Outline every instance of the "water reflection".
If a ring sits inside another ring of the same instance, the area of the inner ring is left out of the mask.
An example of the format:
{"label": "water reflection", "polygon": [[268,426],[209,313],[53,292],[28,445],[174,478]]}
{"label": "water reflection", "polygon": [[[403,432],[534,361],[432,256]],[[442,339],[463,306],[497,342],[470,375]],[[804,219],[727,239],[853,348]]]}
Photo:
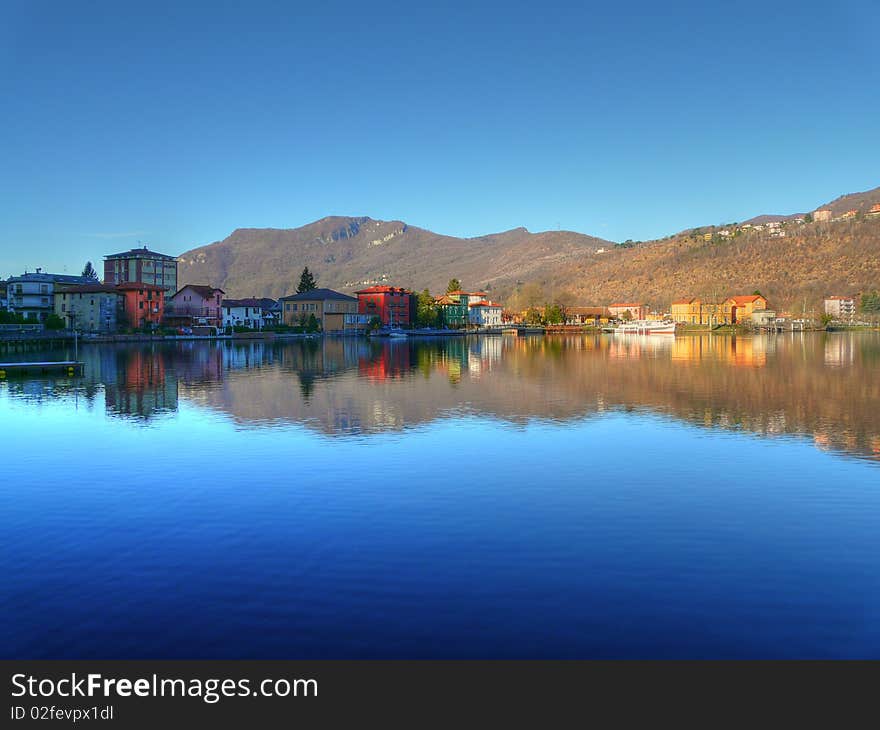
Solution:
{"label": "water reflection", "polygon": [[[13,380],[3,386],[12,396],[38,402],[46,398],[68,398],[93,408],[102,392],[106,414],[145,422],[176,412],[183,402],[224,412],[246,427],[299,423],[328,435],[365,434],[414,427],[457,413],[476,413],[520,425],[534,418],[567,421],[616,409],[640,409],[671,416],[709,428],[736,429],[768,436],[791,434],[810,437],[817,447],[875,459],[880,458],[880,342],[878,334],[835,333],[756,337],[702,336],[627,338],[604,336],[562,337],[481,337],[399,341],[332,338],[276,343],[265,341],[81,347],[80,356],[86,363],[82,380]],[[51,353],[46,356],[70,357],[70,353]]]}

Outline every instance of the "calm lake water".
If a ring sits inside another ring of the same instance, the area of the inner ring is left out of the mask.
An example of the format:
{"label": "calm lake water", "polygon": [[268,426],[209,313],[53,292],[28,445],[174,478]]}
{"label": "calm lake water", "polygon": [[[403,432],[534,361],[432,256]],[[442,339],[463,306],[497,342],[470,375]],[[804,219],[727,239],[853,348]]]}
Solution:
{"label": "calm lake water", "polygon": [[13,658],[594,658],[880,657],[880,335],[839,333],[769,336],[479,338],[371,343],[356,339],[81,347],[85,377],[10,381],[0,384],[2,476],[0,480],[0,657]]}

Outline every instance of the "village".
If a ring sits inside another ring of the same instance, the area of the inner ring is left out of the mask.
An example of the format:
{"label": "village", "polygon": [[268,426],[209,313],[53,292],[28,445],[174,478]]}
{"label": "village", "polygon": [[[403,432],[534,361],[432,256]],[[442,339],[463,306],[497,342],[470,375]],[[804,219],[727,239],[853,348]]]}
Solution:
{"label": "village", "polygon": [[265,297],[231,298],[220,288],[208,283],[179,283],[177,258],[142,247],[105,256],[102,282],[89,262],[80,276],[48,273],[38,269],[0,282],[0,337],[27,332],[77,332],[85,335],[220,336],[255,334],[362,334],[398,336],[433,334],[498,333],[505,329],[553,333],[598,329],[650,333],[653,323],[666,323],[665,333],[698,329],[743,328],[764,331],[785,331],[855,323],[862,308],[856,295],[828,294],[819,317],[776,310],[759,291],[706,299],[695,296],[680,297],[660,311],[636,300],[598,304],[554,303],[515,311],[492,299],[486,291],[465,291],[457,278],[450,281],[446,292],[434,297],[427,290],[418,293],[403,286],[373,284],[349,294],[321,287],[306,266],[295,292],[276,299]]}

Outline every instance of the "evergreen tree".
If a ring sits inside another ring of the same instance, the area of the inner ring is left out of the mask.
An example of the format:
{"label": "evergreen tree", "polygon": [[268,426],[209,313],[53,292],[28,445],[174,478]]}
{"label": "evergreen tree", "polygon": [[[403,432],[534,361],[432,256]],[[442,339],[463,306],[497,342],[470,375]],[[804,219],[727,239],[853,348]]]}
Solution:
{"label": "evergreen tree", "polygon": [[447,286],[446,293],[450,293],[454,291],[458,291],[461,290],[461,282],[456,278],[452,278],[449,282]]}
{"label": "evergreen tree", "polygon": [[86,265],[82,271],[81,276],[97,281],[98,279],[98,275],[93,266],[91,261],[87,261]]}
{"label": "evergreen tree", "polygon": [[299,284],[297,288],[297,293],[302,293],[313,290],[317,288],[316,282],[314,277],[307,267],[305,267],[302,272]]}

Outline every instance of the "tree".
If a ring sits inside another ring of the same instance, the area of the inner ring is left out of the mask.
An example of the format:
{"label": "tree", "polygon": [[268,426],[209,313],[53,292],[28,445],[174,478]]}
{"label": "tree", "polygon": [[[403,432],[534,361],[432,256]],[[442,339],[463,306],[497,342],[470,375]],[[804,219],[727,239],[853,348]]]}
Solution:
{"label": "tree", "polygon": [[456,278],[452,278],[448,283],[446,291],[447,294],[452,292],[461,290],[461,282]]}
{"label": "tree", "polygon": [[862,313],[876,313],[880,312],[880,293],[874,291],[866,293],[861,296],[860,309]]}
{"label": "tree", "polygon": [[98,279],[98,275],[93,266],[91,261],[88,261],[82,271],[81,276],[97,281]]}
{"label": "tree", "polygon": [[417,296],[416,309],[416,325],[422,327],[434,327],[438,324],[439,314],[434,299],[427,288]]}
{"label": "tree", "polygon": [[564,314],[561,307],[557,304],[552,304],[550,305],[546,305],[544,311],[544,320],[546,324],[564,324]]}
{"label": "tree", "polygon": [[763,296],[760,291],[756,289],[752,294],[756,296]]}
{"label": "tree", "polygon": [[543,323],[542,314],[538,308],[533,306],[529,308],[526,312],[525,319],[526,323],[530,325],[539,325]]}
{"label": "tree", "polygon": [[48,315],[45,321],[45,325],[46,329],[51,330],[60,330],[65,329],[65,322],[58,314],[53,313]]}
{"label": "tree", "polygon": [[297,289],[297,293],[302,293],[317,289],[316,281],[313,275],[306,266],[302,271],[300,281]]}
{"label": "tree", "polygon": [[622,315],[622,319],[627,322],[632,321],[633,317],[633,316],[632,312],[628,309],[624,311]]}
{"label": "tree", "polygon": [[310,333],[314,333],[319,331],[320,327],[319,323],[315,315],[312,312],[309,316],[307,321],[305,325],[306,330]]}
{"label": "tree", "polygon": [[834,317],[829,313],[823,313],[820,317],[821,326],[824,328],[827,328],[829,324],[833,321]]}
{"label": "tree", "polygon": [[807,223],[812,223],[813,221],[813,217],[811,213],[807,213],[804,217],[804,222]]}

